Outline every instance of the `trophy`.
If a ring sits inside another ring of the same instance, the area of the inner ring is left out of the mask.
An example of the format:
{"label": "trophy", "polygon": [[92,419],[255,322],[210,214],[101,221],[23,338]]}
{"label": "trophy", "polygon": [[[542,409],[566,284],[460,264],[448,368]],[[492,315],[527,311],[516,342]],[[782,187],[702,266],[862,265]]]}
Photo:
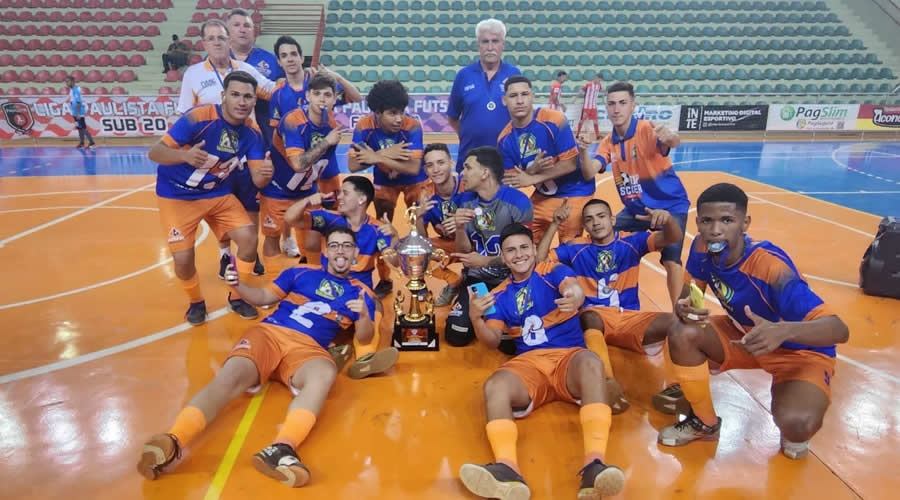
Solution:
{"label": "trophy", "polygon": [[439,351],[439,341],[435,329],[434,303],[433,294],[427,289],[425,278],[429,275],[428,266],[432,258],[446,259],[444,252],[440,249],[436,252],[428,238],[418,234],[416,227],[416,204],[405,210],[411,231],[408,236],[401,239],[395,250],[399,258],[400,272],[409,279],[406,288],[409,295],[408,311],[404,312],[404,293],[398,289],[393,305],[395,316],[392,345],[400,351]]}

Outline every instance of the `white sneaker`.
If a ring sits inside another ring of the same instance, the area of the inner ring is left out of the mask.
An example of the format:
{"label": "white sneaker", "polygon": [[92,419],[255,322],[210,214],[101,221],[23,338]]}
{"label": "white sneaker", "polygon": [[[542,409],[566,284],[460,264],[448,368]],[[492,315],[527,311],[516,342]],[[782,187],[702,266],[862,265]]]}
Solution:
{"label": "white sneaker", "polygon": [[809,441],[799,442],[793,442],[786,440],[782,436],[781,441],[782,452],[785,456],[791,459],[796,460],[804,458],[808,455],[809,449]]}
{"label": "white sneaker", "polygon": [[295,258],[300,256],[300,251],[296,241],[293,237],[288,237],[281,240],[281,248],[284,253],[289,257]]}

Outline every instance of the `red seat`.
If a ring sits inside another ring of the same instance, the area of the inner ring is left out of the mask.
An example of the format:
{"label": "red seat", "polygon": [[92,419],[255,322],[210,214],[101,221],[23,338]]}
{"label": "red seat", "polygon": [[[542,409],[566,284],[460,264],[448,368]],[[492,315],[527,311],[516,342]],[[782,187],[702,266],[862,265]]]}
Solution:
{"label": "red seat", "polygon": [[74,25],[69,27],[68,31],[68,35],[71,36],[80,36],[84,35],[84,30],[81,26],[77,25]]}
{"label": "red seat", "polygon": [[75,51],[79,51],[79,52],[88,50],[89,48],[89,44],[87,40],[85,39],[79,39],[75,42],[74,49]]}
{"label": "red seat", "polygon": [[83,56],[80,60],[79,65],[87,67],[94,66],[98,63],[95,55],[92,52]]}
{"label": "red seat", "polygon": [[116,36],[123,37],[128,36],[129,32],[128,26],[120,25],[116,26],[115,30],[110,29],[110,35],[115,34]]}
{"label": "red seat", "polygon": [[122,41],[121,46],[121,50],[127,52],[133,52],[137,50],[137,44],[134,39],[129,38]]}
{"label": "red seat", "polygon": [[29,96],[39,95],[40,93],[37,88],[33,87],[28,87],[24,89],[23,94]]}
{"label": "red seat", "polygon": [[137,75],[132,70],[126,69],[118,74],[118,81],[124,83],[131,82],[137,80]]}
{"label": "red seat", "polygon": [[106,87],[102,86],[98,86],[94,88],[93,93],[95,95],[108,95],[109,93],[108,89]]}
{"label": "red seat", "polygon": [[122,87],[118,86],[114,87],[112,87],[111,92],[112,95],[125,95],[127,94],[126,90]]}
{"label": "red seat", "polygon": [[122,22],[122,13],[118,11],[111,11],[108,16],[107,21],[113,23],[118,23]]}
{"label": "red seat", "polygon": [[171,70],[166,73],[166,75],[164,81],[169,82],[177,82],[181,80],[181,73],[176,70]]}
{"label": "red seat", "polygon": [[67,54],[64,59],[64,65],[69,67],[73,67],[79,65],[80,59],[77,54]]}
{"label": "red seat", "polygon": [[78,13],[77,13],[73,11],[68,11],[64,13],[63,14],[62,21],[67,23],[71,23],[76,21],[78,18]]}
{"label": "red seat", "polygon": [[91,13],[88,11],[83,11],[78,15],[78,20],[83,23],[88,23],[92,21],[93,21],[93,17]]}
{"label": "red seat", "polygon": [[24,54],[20,54],[15,57],[14,62],[14,66],[25,67],[30,66],[30,59],[28,55]]}
{"label": "red seat", "polygon": [[199,10],[205,10],[210,8],[210,3],[206,0],[199,0],[197,3],[196,8]]}
{"label": "red seat", "polygon": [[46,83],[50,81],[51,75],[49,71],[45,70],[39,70],[35,75],[34,80],[39,83]]}
{"label": "red seat", "polygon": [[114,38],[107,41],[106,45],[105,50],[112,52],[117,52],[121,50],[121,44],[119,40]]}
{"label": "red seat", "polygon": [[114,70],[106,70],[102,76],[102,82],[107,83],[115,83],[118,79],[118,73]]}
{"label": "red seat", "polygon": [[137,25],[133,25],[129,30],[128,28],[127,34],[131,36],[136,37],[144,36],[144,30],[143,26]]}
{"label": "red seat", "polygon": [[45,87],[40,90],[41,95],[54,95],[56,94],[56,90],[51,87]]}
{"label": "red seat", "polygon": [[99,36],[100,32],[100,28],[96,25],[89,25],[85,28],[84,33],[84,35],[90,37],[95,37]]}
{"label": "red seat", "polygon": [[222,0],[210,0],[209,5],[210,8],[216,10],[222,10],[225,8],[223,3]]}
{"label": "red seat", "polygon": [[251,9],[253,6],[250,0],[241,0],[240,5],[241,8],[247,9]]}
{"label": "red seat", "polygon": [[14,39],[10,44],[11,49],[14,51],[24,51],[25,49],[25,42],[21,39]]}
{"label": "red seat", "polygon": [[133,11],[128,11],[123,15],[122,20],[123,23],[132,23],[137,22],[137,14]]}
{"label": "red seat", "polygon": [[151,41],[146,39],[143,39],[138,42],[137,47],[137,51],[143,52],[152,50],[153,46]]}
{"label": "red seat", "polygon": [[26,44],[26,50],[31,51],[39,51],[42,49],[42,45],[41,40],[37,39],[29,39],[27,43]]}
{"label": "red seat", "polygon": [[218,13],[216,12],[208,12],[206,16],[206,19],[209,20],[216,19],[220,19],[220,17]]}
{"label": "red seat", "polygon": [[62,87],[60,87],[57,91],[58,95],[68,95],[70,90],[68,87],[64,86]]}
{"label": "red seat", "polygon": [[146,11],[144,11],[137,14],[136,22],[143,24],[148,24],[152,22],[152,17],[150,13]]}
{"label": "red seat", "polygon": [[66,71],[61,69],[55,71],[52,76],[51,81],[56,83],[60,83],[64,81],[67,75]]}
{"label": "red seat", "polygon": [[[92,92],[91,89],[83,86],[80,86],[81,92],[84,95],[92,95],[90,94],[95,93],[97,92]],[[83,81],[83,78],[81,79],[76,78],[76,81]]]}
{"label": "red seat", "polygon": [[196,64],[202,61],[203,57],[199,54],[192,54],[189,58],[189,64],[191,65]]}
{"label": "red seat", "polygon": [[193,50],[199,52],[205,52],[205,47],[202,40],[196,40],[193,46]]}
{"label": "red seat", "polygon": [[108,21],[108,16],[106,12],[107,11],[101,10],[93,14],[93,21],[102,23]]}
{"label": "red seat", "polygon": [[51,25],[47,24],[43,24],[38,27],[37,34],[41,36],[46,37],[52,34],[53,32],[53,28]]}
{"label": "red seat", "polygon": [[27,36],[32,36],[36,34],[37,32],[37,28],[36,26],[32,24],[28,24],[23,27],[22,35]]}
{"label": "red seat", "polygon": [[49,56],[48,61],[48,67],[55,67],[63,65],[64,57],[60,54],[56,53]]}
{"label": "red seat", "polygon": [[6,51],[10,50],[10,45],[9,41],[5,38],[0,38],[0,51]]}
{"label": "red seat", "polygon": [[74,50],[74,45],[71,39],[67,38],[63,38],[59,43],[56,50],[63,51],[70,51]]}
{"label": "red seat", "polygon": [[109,25],[104,25],[100,30],[100,34],[105,37],[113,36],[114,35],[121,36],[125,36],[127,33],[127,27],[120,25],[114,28]]}
{"label": "red seat", "polygon": [[89,48],[92,52],[100,52],[104,50],[104,44],[102,40],[96,39],[90,43]]}
{"label": "red seat", "polygon": [[195,12],[192,16],[191,18],[191,22],[196,23],[200,23],[204,22],[206,18],[203,14],[199,12]]}
{"label": "red seat", "polygon": [[[167,18],[164,12],[160,11],[158,11],[153,14],[152,21],[155,23],[162,23],[167,21]],[[168,8],[170,7],[165,7]]]}
{"label": "red seat", "polygon": [[[17,78],[17,72],[14,70],[8,70],[4,72],[0,78],[4,82],[15,82]],[[3,56],[0,56],[0,64],[3,64],[2,58]],[[11,58],[8,54],[4,54],[4,56],[9,56]]]}
{"label": "red seat", "polygon": [[84,81],[90,83],[95,83],[101,80],[103,75],[97,70],[90,70],[85,74]]}
{"label": "red seat", "polygon": [[85,76],[85,72],[80,69],[75,69],[68,74],[73,77],[76,81],[83,81]]}
{"label": "red seat", "polygon": [[112,65],[112,58],[109,54],[105,53],[97,57],[96,65],[102,67],[108,67]]}
{"label": "red seat", "polygon": [[119,54],[114,56],[112,62],[112,67],[122,67],[128,65],[128,56],[123,54]]}
{"label": "red seat", "polygon": [[33,57],[31,63],[33,66],[42,67],[48,66],[47,57],[43,53],[39,53]]}
{"label": "red seat", "polygon": [[50,13],[48,17],[48,21],[51,22],[57,23],[62,21],[63,17],[63,13],[59,11],[54,11]]}
{"label": "red seat", "polygon": [[200,32],[199,26],[193,25],[187,28],[185,35],[187,37],[198,37],[202,34]]}
{"label": "red seat", "polygon": [[7,27],[7,35],[13,36],[17,36],[22,34],[22,30],[21,26],[17,24],[14,24]]}
{"label": "red seat", "polygon": [[42,51],[54,51],[58,49],[58,44],[56,39],[50,38],[44,40],[42,46]]}
{"label": "red seat", "polygon": [[168,86],[164,86],[159,88],[158,93],[161,95],[171,95],[175,94],[175,92],[173,88]]}
{"label": "red seat", "polygon": [[25,83],[33,81],[35,76],[33,71],[27,69],[22,71],[18,73],[17,81],[21,83]]}
{"label": "red seat", "polygon": [[143,55],[135,54],[130,57],[128,65],[132,67],[140,67],[146,64],[146,61]]}
{"label": "red seat", "polygon": [[23,94],[22,90],[18,87],[11,87],[7,89],[7,95],[12,96],[23,95]]}
{"label": "red seat", "polygon": [[233,9],[239,7],[239,4],[237,0],[226,0],[223,6],[227,9]]}
{"label": "red seat", "polygon": [[154,25],[150,25],[150,26],[144,28],[145,36],[151,37],[155,37],[160,35],[160,31],[158,26]]}

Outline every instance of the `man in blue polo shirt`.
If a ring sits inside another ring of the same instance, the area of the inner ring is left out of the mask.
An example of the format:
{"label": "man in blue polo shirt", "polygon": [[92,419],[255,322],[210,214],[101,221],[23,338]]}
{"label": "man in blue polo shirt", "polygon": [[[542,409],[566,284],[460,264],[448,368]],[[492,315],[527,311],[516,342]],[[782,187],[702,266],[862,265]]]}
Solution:
{"label": "man in blue polo shirt", "polygon": [[458,134],[460,143],[457,159],[457,170],[461,171],[467,152],[476,147],[488,145],[496,146],[499,134],[509,121],[509,115],[503,100],[505,79],[513,75],[522,74],[518,68],[502,61],[506,32],[506,27],[501,21],[491,18],[477,23],[476,30],[480,59],[461,69],[457,74],[451,92],[447,114],[449,123]]}

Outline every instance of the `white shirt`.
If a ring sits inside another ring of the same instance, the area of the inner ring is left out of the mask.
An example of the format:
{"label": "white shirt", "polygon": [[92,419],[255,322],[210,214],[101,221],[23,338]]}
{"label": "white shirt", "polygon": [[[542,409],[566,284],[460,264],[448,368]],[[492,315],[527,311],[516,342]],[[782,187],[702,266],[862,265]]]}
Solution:
{"label": "white shirt", "polygon": [[[177,110],[182,114],[192,107],[202,104],[221,104],[221,95],[224,89],[223,85],[224,79],[214,67],[210,61],[206,59],[189,67],[184,73]],[[257,96],[266,99],[270,97],[276,83],[263,76],[252,66],[244,62],[231,59],[231,65],[226,74],[236,70],[246,71],[257,80]]]}

